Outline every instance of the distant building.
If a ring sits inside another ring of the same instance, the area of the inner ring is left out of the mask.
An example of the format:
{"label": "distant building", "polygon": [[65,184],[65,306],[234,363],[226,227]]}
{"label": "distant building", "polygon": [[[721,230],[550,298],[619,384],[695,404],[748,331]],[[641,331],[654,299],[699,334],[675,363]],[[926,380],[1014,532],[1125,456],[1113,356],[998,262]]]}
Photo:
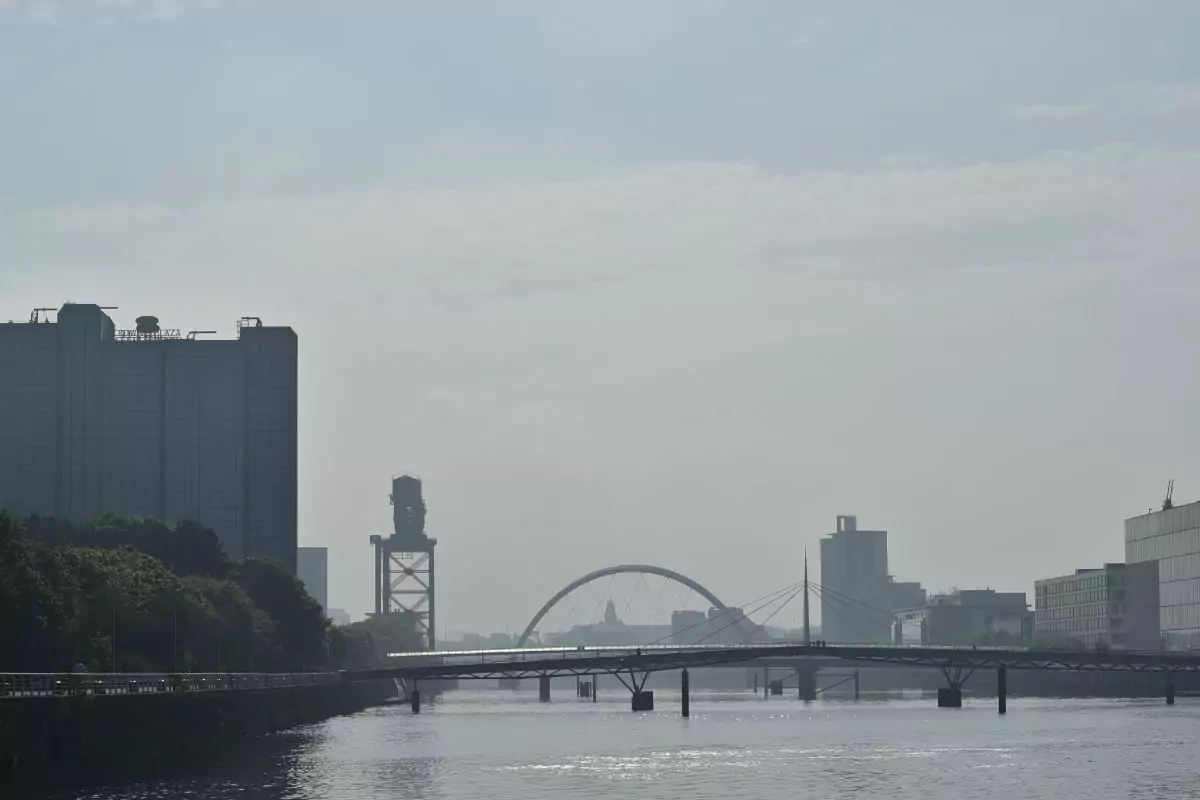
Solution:
{"label": "distant building", "polygon": [[887,531],[859,530],[855,516],[837,516],[837,530],[820,540],[821,578],[821,622],[824,638],[831,642],[880,643],[889,641],[892,621],[892,581],[888,572]]}
{"label": "distant building", "polygon": [[350,614],[343,609],[335,608],[326,608],[326,616],[334,625],[343,626],[351,624],[352,618]]}
{"label": "distant building", "polygon": [[703,640],[707,632],[707,615],[703,612],[695,610],[677,610],[672,613],[671,618],[672,643],[682,645],[687,645],[699,643]]}
{"label": "distant building", "polygon": [[1125,559],[1128,565],[1158,560],[1160,628],[1163,645],[1169,649],[1200,649],[1200,502],[1177,506],[1169,506],[1160,511],[1125,520]]}
{"label": "distant building", "polygon": [[889,589],[890,605],[890,610],[896,610],[914,608],[925,605],[927,601],[927,592],[919,582],[892,582]]}
{"label": "distant building", "polygon": [[158,518],[169,524],[191,519],[215,531],[230,558],[270,557],[295,572],[297,524],[297,338],[292,328],[263,326],[257,318],[242,319],[236,340],[199,339],[203,333],[161,329],[155,317],[140,317],[135,330],[118,330],[103,308],[93,304],[66,304],[49,323],[39,308],[28,323],[0,323],[0,505],[19,516],[34,514],[84,522],[107,512]]}
{"label": "distant building", "polygon": [[893,632],[893,642],[899,644],[917,644],[929,646],[977,644],[981,642],[999,644],[1018,644],[1027,640],[1032,624],[1025,593],[1003,593],[988,589],[973,590],[957,590],[948,594],[930,596],[924,606],[896,611]]}
{"label": "distant building", "polygon": [[316,599],[323,609],[328,609],[328,547],[299,547],[297,558],[297,575],[304,584],[309,594]]}
{"label": "distant building", "polygon": [[1134,564],[1110,563],[1101,568],[1081,569],[1072,574],[1040,580],[1035,583],[1035,639],[1047,644],[1070,641],[1089,648],[1152,650],[1160,648],[1159,611],[1159,565],[1156,560]]}

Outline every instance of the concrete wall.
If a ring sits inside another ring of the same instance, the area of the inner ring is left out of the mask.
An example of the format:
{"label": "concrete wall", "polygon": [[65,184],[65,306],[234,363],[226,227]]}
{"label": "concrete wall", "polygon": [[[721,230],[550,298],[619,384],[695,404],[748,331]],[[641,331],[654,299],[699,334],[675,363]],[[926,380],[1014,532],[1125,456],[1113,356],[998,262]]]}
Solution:
{"label": "concrete wall", "polygon": [[1157,650],[1161,648],[1159,565],[1158,560],[1125,565],[1125,602],[1124,629],[1126,633],[1126,647],[1136,650]]}
{"label": "concrete wall", "polygon": [[217,532],[228,555],[239,560],[245,556],[244,499],[244,357],[237,341],[166,342],[165,407],[165,440],[164,467],[167,487],[165,515],[166,521],[194,520]]}
{"label": "concrete wall", "polygon": [[295,572],[296,565],[298,497],[297,492],[298,457],[297,444],[297,337],[290,328],[242,328],[241,339],[245,354],[246,410],[245,414],[246,470],[245,492],[246,526],[246,555],[273,558]]}
{"label": "concrete wall", "polygon": [[0,366],[3,376],[0,383],[0,508],[6,508],[18,515],[53,513],[56,507],[57,455],[57,326],[49,324],[0,324]]}

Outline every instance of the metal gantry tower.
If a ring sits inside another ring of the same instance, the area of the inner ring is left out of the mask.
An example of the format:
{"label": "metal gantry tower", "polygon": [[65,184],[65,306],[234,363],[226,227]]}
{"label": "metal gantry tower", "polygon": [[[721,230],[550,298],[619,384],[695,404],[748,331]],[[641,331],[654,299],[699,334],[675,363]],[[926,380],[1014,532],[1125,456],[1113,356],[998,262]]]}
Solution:
{"label": "metal gantry tower", "polygon": [[427,536],[424,531],[426,510],[423,499],[421,480],[406,475],[393,479],[390,500],[393,507],[394,534],[387,536],[371,535],[370,541],[375,550],[375,615],[403,613],[411,616],[419,634],[423,637],[426,648],[432,650],[436,648],[435,549],[438,539]]}

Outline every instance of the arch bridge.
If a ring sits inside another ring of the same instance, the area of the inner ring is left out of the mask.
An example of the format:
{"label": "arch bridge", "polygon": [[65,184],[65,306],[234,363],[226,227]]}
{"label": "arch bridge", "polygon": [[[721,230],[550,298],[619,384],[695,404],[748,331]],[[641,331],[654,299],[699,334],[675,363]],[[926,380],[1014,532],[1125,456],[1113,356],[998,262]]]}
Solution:
{"label": "arch bridge", "polygon": [[[596,580],[619,574],[634,574],[659,576],[689,588],[707,600],[719,611],[722,618],[726,618],[734,611],[712,592],[698,582],[679,572],[659,566],[644,564],[624,564],[607,567],[590,572],[572,581],[557,592],[539,609],[522,633],[516,643],[517,648],[525,647],[538,624],[555,605],[577,589]],[[731,623],[744,642],[749,643],[754,639],[755,625],[739,614]]]}

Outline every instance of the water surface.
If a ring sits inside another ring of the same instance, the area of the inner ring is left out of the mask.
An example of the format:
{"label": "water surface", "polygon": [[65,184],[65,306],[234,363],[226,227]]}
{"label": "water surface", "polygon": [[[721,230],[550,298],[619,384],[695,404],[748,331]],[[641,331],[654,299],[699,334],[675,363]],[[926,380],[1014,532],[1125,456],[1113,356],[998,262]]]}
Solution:
{"label": "water surface", "polygon": [[414,716],[404,707],[381,708],[303,728],[282,737],[271,747],[251,746],[241,757],[194,775],[65,796],[73,798],[167,800],[398,800],[406,798],[517,800],[635,796],[647,800],[694,800],[780,798],[922,798],[926,800],[963,800],[967,798],[1200,798],[1200,702],[1182,698],[1174,708],[1157,701],[1010,699],[1008,716],[998,716],[993,701],[968,701],[964,709],[938,709],[929,697],[859,703],[827,701],[806,704],[791,698],[760,699],[748,695],[693,695],[691,720],[680,719],[678,697],[660,692],[656,713],[635,715],[628,711],[628,699],[613,689],[596,704],[566,696],[542,706],[534,693],[456,691]]}

